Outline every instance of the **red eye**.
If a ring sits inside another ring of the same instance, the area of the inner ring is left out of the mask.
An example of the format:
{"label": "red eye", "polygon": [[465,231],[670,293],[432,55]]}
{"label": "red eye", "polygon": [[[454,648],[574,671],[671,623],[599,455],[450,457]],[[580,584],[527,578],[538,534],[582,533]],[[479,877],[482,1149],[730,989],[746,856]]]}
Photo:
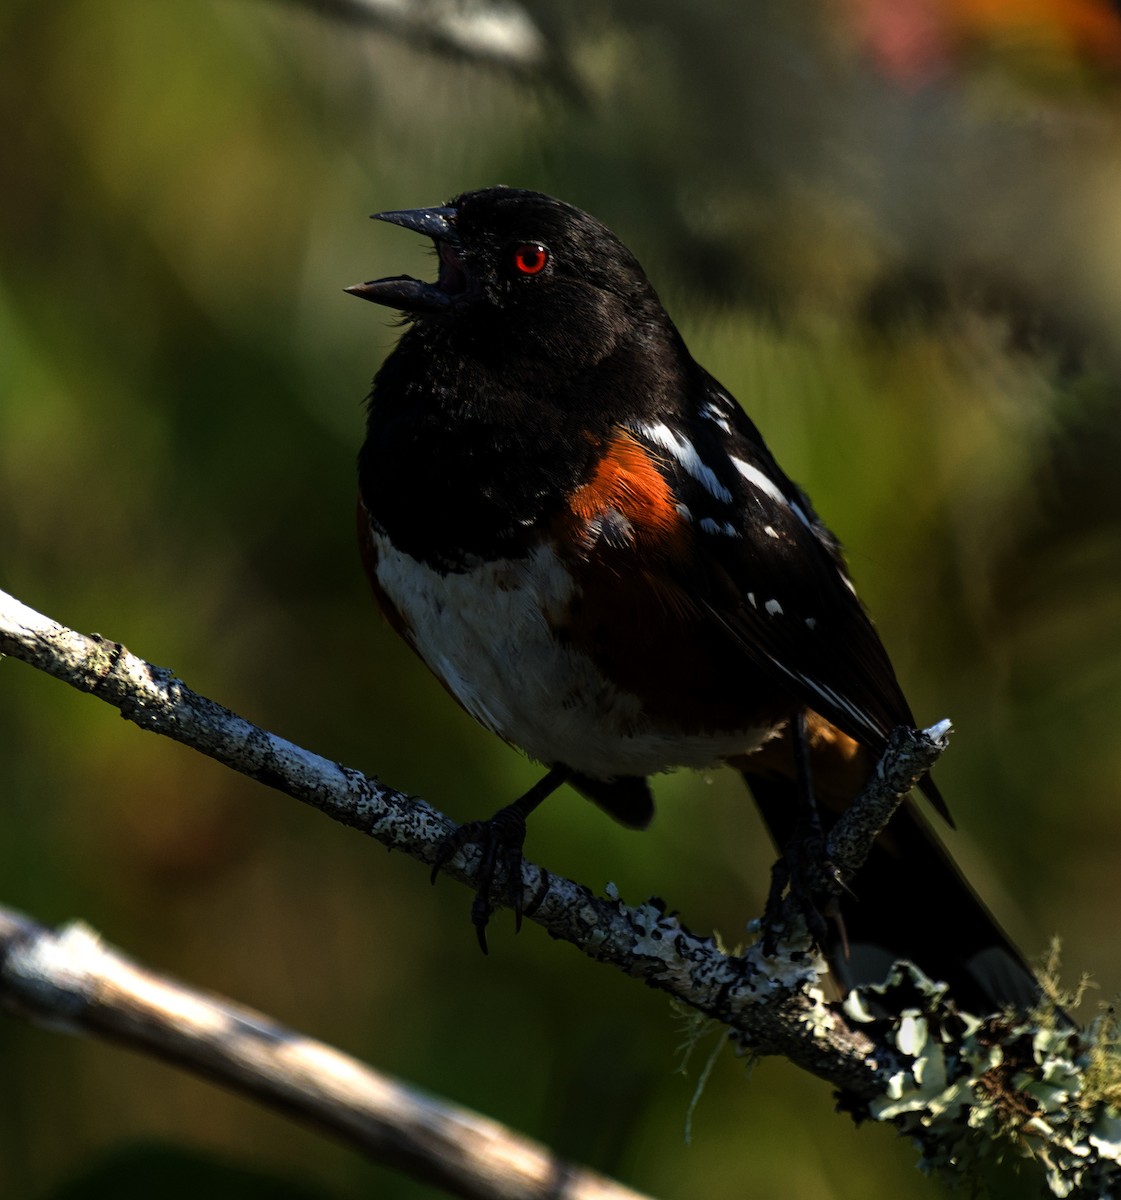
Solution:
{"label": "red eye", "polygon": [[513,252],[513,264],[516,271],[521,274],[530,276],[538,274],[544,269],[549,259],[549,253],[546,247],[539,243],[523,243],[516,246]]}

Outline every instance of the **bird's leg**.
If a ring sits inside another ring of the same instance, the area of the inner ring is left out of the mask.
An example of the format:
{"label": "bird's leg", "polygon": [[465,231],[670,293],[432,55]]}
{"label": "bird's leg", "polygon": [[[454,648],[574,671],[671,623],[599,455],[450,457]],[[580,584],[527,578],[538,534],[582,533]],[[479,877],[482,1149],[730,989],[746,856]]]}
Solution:
{"label": "bird's leg", "polygon": [[792,902],[805,918],[811,937],[821,945],[828,931],[825,916],[818,906],[818,899],[824,891],[827,896],[826,912],[840,920],[834,901],[835,893],[829,885],[836,882],[836,871],[826,857],[824,831],[814,790],[808,751],[805,714],[801,711],[792,721],[791,729],[798,800],[798,812],[793,835],[772,869],[771,883],[764,914],[764,950],[773,954],[776,932],[784,925],[783,896],[787,889]]}
{"label": "bird's leg", "polygon": [[520,930],[522,917],[521,882],[522,851],[526,834],[526,817],[564,783],[571,773],[568,767],[557,765],[523,795],[485,820],[464,823],[442,843],[434,863],[431,878],[434,883],[440,869],[450,861],[460,849],[471,844],[480,846],[481,856],[476,879],[476,894],[472,906],[471,916],[482,952],[487,953],[486,929],[493,907],[491,896],[494,880],[501,866],[503,882],[515,913],[516,930]]}

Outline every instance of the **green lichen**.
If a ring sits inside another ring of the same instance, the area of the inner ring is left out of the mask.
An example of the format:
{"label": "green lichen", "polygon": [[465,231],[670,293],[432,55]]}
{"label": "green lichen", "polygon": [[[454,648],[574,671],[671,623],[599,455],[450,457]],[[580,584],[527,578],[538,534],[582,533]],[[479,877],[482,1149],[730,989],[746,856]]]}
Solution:
{"label": "green lichen", "polygon": [[867,1106],[867,1116],[892,1123],[921,1147],[924,1167],[973,1184],[992,1163],[1011,1156],[1035,1159],[1042,1166],[1052,1195],[1112,1196],[1121,1189],[1121,1075],[1116,1024],[1111,1012],[1084,1031],[1075,1028],[1054,1001],[1079,998],[1060,996],[1056,988],[1036,1012],[981,1018],[957,1012],[947,1001],[946,990],[907,964],[898,964],[885,984],[848,998],[844,1010],[851,1021],[875,1026],[874,1037],[897,1052],[886,1093]]}

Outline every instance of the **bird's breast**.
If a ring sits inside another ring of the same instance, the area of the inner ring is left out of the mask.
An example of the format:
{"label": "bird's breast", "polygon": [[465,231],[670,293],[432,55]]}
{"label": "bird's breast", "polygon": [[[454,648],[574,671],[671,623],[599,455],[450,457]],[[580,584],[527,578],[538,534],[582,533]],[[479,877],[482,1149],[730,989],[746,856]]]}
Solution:
{"label": "bird's breast", "polygon": [[[396,548],[385,535],[370,527],[366,541],[366,564],[379,599],[394,625],[464,709],[479,722],[541,763],[564,763],[582,773],[599,778],[656,773],[680,766],[703,767],[756,748],[777,730],[779,721],[746,719],[727,722],[732,727],[685,726],[611,678],[579,635],[579,615],[583,608],[582,587],[551,545],[543,543],[522,558],[479,562],[464,570],[443,572]],[[658,646],[647,646],[644,656],[656,665]]]}

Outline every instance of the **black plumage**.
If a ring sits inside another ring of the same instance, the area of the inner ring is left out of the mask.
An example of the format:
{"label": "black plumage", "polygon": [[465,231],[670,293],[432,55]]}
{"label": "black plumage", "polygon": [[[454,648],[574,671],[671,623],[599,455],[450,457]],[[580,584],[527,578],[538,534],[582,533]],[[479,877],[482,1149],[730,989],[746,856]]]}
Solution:
{"label": "black plumage", "polygon": [[[790,742],[796,716],[805,719],[814,790],[828,823],[855,795],[895,727],[915,723],[888,656],[848,578],[839,543],[775,461],[753,423],[725,389],[694,361],[638,262],[610,231],[584,212],[539,193],[495,187],[463,195],[440,208],[379,215],[433,238],[441,266],[433,284],[402,277],[357,285],[350,292],[404,311],[409,326],[375,378],[359,468],[361,537],[374,590],[394,624],[463,706],[489,728],[551,768],[550,787],[564,778],[625,823],[642,827],[653,813],[646,776],[676,767],[730,762],[744,773],[781,848],[795,832],[798,784]],[[908,957],[952,984],[962,1002],[983,1008],[1028,1004],[1039,994],[1031,973],[912,808],[907,806],[857,882],[844,916],[855,941],[873,950],[846,958],[838,937],[827,949],[845,982],[870,981],[882,958]],[[541,788],[515,812],[518,842],[526,813],[543,798]],[[923,791],[946,816],[938,791],[928,779]]]}

